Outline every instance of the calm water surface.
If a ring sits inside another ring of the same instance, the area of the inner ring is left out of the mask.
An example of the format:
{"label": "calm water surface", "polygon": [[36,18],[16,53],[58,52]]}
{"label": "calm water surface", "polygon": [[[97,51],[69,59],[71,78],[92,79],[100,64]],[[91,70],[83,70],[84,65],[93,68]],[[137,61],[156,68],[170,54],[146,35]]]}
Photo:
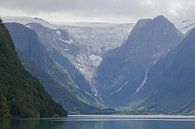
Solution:
{"label": "calm water surface", "polygon": [[65,118],[47,119],[35,119],[15,120],[0,120],[0,129],[195,129],[195,118],[187,118],[179,117],[175,118],[159,117],[145,117],[125,116],[92,116],[86,115],[88,116],[69,116],[69,118]]}

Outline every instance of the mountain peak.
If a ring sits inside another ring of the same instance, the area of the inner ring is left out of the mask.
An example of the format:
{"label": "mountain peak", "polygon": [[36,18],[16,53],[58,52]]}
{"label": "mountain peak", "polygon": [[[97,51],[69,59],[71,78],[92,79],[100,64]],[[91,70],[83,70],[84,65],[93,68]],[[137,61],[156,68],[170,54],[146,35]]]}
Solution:
{"label": "mountain peak", "polygon": [[43,19],[36,17],[29,17],[23,16],[25,17],[21,16],[3,16],[2,19],[5,23],[10,22],[14,22],[24,24],[24,25],[30,23],[38,23],[45,26],[50,26],[50,23]]}
{"label": "mountain peak", "polygon": [[161,15],[156,17],[153,19],[154,24],[155,23],[159,23],[160,24],[167,23],[172,24],[165,16]]}
{"label": "mountain peak", "polygon": [[135,26],[132,30],[130,34],[130,35],[142,28],[146,25],[152,21],[152,19],[142,19],[138,20],[138,21]]}
{"label": "mountain peak", "polygon": [[[164,26],[166,29],[167,27],[166,26],[171,26],[172,25],[173,25],[165,16],[161,15],[159,16],[158,16],[153,19],[141,19],[139,20],[134,28],[136,28],[136,30],[139,28],[141,28],[145,26],[148,26],[149,28],[149,25],[158,26]],[[168,27],[169,28],[171,27]]]}
{"label": "mountain peak", "polygon": [[[137,35],[137,34],[140,36],[141,33],[143,37],[147,37],[145,35],[155,36],[157,37],[161,35],[174,34],[175,32],[178,33],[178,32],[173,23],[170,23],[172,22],[168,20],[165,16],[161,15],[153,19],[141,19],[139,20],[129,36],[130,37],[132,38],[131,34],[132,35]],[[136,36],[134,36],[135,39]]]}
{"label": "mountain peak", "polygon": [[153,21],[151,20],[153,19],[142,19],[138,20],[138,21],[136,25],[136,26],[140,27],[143,26],[149,22]]}
{"label": "mountain peak", "polygon": [[164,15],[160,15],[156,17],[155,16],[154,20],[157,19],[164,20],[168,20]]}

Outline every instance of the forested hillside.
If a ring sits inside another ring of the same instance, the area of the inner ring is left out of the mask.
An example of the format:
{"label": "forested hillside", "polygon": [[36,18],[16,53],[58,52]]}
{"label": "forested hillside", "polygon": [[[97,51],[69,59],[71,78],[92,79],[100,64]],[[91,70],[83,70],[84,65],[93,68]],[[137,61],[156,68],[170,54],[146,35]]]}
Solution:
{"label": "forested hillside", "polygon": [[45,117],[58,116],[67,115],[67,114],[61,106],[52,100],[50,96],[46,93],[41,85],[38,80],[34,78],[31,74],[26,71],[25,71],[18,58],[10,36],[2,21],[0,21],[0,117]]}

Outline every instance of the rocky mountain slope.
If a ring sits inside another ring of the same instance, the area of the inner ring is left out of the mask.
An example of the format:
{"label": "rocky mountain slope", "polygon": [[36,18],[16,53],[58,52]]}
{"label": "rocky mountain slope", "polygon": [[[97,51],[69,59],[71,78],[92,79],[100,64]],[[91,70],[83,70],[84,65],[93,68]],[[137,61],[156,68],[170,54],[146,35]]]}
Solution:
{"label": "rocky mountain slope", "polygon": [[[68,72],[67,68],[65,68],[53,60],[45,49],[36,33],[22,24],[14,23],[8,23],[6,25],[12,37],[18,54],[23,63],[27,70],[33,74],[35,76],[43,83],[44,87],[56,101],[60,102],[64,107],[64,108],[69,110],[70,111],[85,112],[89,111],[90,112],[98,110],[98,109],[94,107],[98,107],[98,101],[94,100],[96,99],[86,91],[81,89],[75,82],[76,80],[69,75]],[[73,71],[73,69],[71,69],[73,74],[78,71]],[[71,65],[73,68],[72,64],[69,64],[71,68]]]}
{"label": "rocky mountain slope", "polygon": [[176,47],[180,42],[182,38],[181,34],[169,20],[163,16],[159,16],[153,19],[149,19],[139,20],[135,27],[131,32],[128,38],[126,43],[112,51],[107,54],[100,65],[97,71],[96,76],[94,79],[94,84],[99,89],[99,94],[103,100],[105,105],[106,104],[112,107],[117,107],[126,105],[134,94],[137,94],[142,88],[147,81],[148,77],[148,73],[153,65],[162,57],[166,55],[169,51]]}
{"label": "rocky mountain slope", "polygon": [[42,86],[39,81],[35,78],[28,72],[24,69],[15,51],[15,48],[12,41],[11,36],[10,36],[8,31],[5,27],[0,20],[0,76],[0,117],[35,117],[45,117],[60,116],[67,115],[67,114],[61,106],[52,100],[50,96],[44,90]]}
{"label": "rocky mountain slope", "polygon": [[[47,49],[47,50],[51,50],[51,48],[55,48],[62,58],[64,55],[84,76],[90,84],[92,88],[90,88],[93,92],[93,94],[97,95],[97,91],[96,87],[92,86],[92,79],[95,74],[97,68],[101,62],[104,54],[111,50],[118,47],[123,43],[124,43],[127,38],[129,33],[133,27],[135,23],[125,24],[127,23],[122,24],[102,23],[64,23],[63,25],[55,24],[51,24],[44,20],[39,18],[23,17],[3,17],[5,22],[15,22],[20,23],[26,25],[27,23],[29,27],[37,32],[39,36],[43,43],[46,42],[44,45]],[[46,47],[49,45],[50,49]],[[78,75],[77,77],[82,77]],[[47,37],[46,39],[43,37]]]}
{"label": "rocky mountain slope", "polygon": [[195,26],[195,21],[191,19],[185,19],[187,20],[179,21],[178,21],[174,23],[178,30],[182,32],[182,33],[186,35],[186,34],[192,30]]}
{"label": "rocky mountain slope", "polygon": [[151,70],[148,74],[148,80],[139,94],[137,94],[132,102],[130,107],[137,105],[135,109],[146,110],[152,112],[164,113],[168,114],[179,113],[193,113],[195,108],[195,95],[194,97],[195,88],[194,84],[195,84],[194,76],[195,68],[194,70],[195,64],[195,57],[193,56],[195,53],[195,29],[193,29],[181,43],[172,51],[165,57],[160,60]]}
{"label": "rocky mountain slope", "polygon": [[[126,110],[170,114],[193,114],[195,111],[194,98],[193,94],[194,90],[193,71],[194,60],[192,55],[194,54],[194,35],[195,30],[190,31],[194,26],[193,21],[189,19],[179,22],[171,23],[165,16],[159,16],[153,19],[141,19],[136,24],[121,24],[99,23],[69,23],[62,25],[51,24],[39,18],[33,18],[11,19],[26,25],[30,29],[36,32],[44,50],[35,48],[43,52],[33,53],[33,59],[31,53],[26,54],[25,60],[29,59],[27,67],[31,62],[33,65],[42,64],[41,66],[35,68],[25,67],[41,80],[43,84],[49,85],[45,88],[52,94],[54,94],[54,98],[64,105],[70,105],[66,108],[72,108],[78,111],[80,106],[84,112],[88,110],[95,112],[100,110],[89,105],[95,105],[95,107],[103,107],[97,100],[98,99],[104,104],[109,107]],[[23,45],[18,48],[22,48],[24,53],[28,51],[35,51],[34,45]],[[47,53],[43,58],[37,59],[39,55],[44,55]],[[40,67],[44,72],[34,72],[39,70]],[[58,99],[63,97],[67,100]],[[63,79],[66,75],[67,81]],[[31,48],[26,50],[23,48]],[[74,94],[78,94],[77,98]],[[185,34],[186,38],[183,40]],[[58,69],[56,72],[54,69]],[[72,89],[77,89],[76,91]]]}

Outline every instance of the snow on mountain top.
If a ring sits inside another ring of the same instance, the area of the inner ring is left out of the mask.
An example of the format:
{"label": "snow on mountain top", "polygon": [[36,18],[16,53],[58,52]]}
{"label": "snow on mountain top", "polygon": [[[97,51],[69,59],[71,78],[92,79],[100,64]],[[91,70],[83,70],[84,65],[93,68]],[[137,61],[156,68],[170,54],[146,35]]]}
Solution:
{"label": "snow on mountain top", "polygon": [[74,22],[70,23],[65,23],[60,25],[66,25],[78,27],[111,27],[123,25],[128,24],[126,25],[131,24],[135,24],[133,23],[113,23],[99,22]]}
{"label": "snow on mountain top", "polygon": [[176,22],[175,23],[176,28],[184,34],[186,34],[192,29],[195,27],[195,21],[191,19],[187,19],[182,21]]}
{"label": "snow on mountain top", "polygon": [[52,28],[56,28],[54,26],[45,20],[37,17],[33,17],[21,16],[4,16],[0,17],[2,18],[4,22],[14,22],[26,25],[26,24],[33,23],[38,23],[46,27]]}
{"label": "snow on mountain top", "polygon": [[17,22],[22,24],[26,24],[32,22],[40,23],[41,25],[41,23],[44,24],[50,24],[48,22],[40,18],[34,17],[24,17],[20,16],[22,17],[14,16],[3,16],[2,19],[6,22]]}
{"label": "snow on mountain top", "polygon": [[[29,23],[37,23],[44,26],[55,30],[56,37],[55,37],[59,42],[70,45],[71,44],[75,45],[80,48],[79,49],[79,53],[73,62],[80,71],[84,74],[87,79],[87,80],[91,81],[93,75],[96,69],[101,62],[104,54],[108,51],[113,49],[119,46],[126,41],[127,38],[130,32],[134,26],[136,24],[132,23],[126,24],[127,23],[122,24],[106,23],[101,22],[85,23],[80,23],[82,22],[77,23],[51,24],[39,18],[23,17],[5,17],[2,19],[6,22],[16,22],[21,23],[26,25]],[[63,34],[64,36],[63,31],[60,30],[68,30],[68,34],[70,34],[72,38],[68,39],[64,39]],[[63,52],[71,51],[71,48],[63,48]],[[39,27],[39,25],[36,26]]]}

